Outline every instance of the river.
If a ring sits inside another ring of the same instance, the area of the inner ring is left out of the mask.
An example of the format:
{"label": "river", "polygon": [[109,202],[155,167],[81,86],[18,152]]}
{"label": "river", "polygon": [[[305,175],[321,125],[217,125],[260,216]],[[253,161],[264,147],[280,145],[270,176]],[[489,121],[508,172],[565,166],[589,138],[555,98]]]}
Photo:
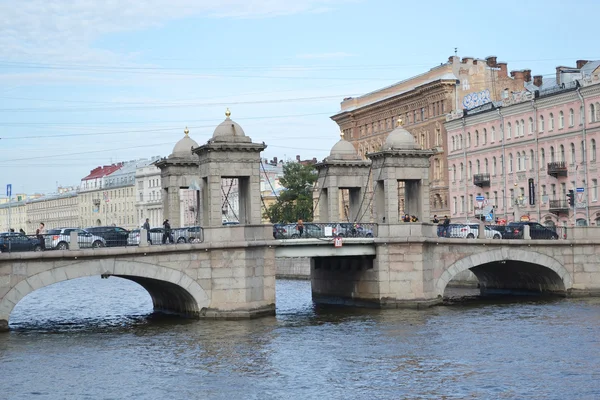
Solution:
{"label": "river", "polygon": [[528,298],[517,301],[465,301],[424,310],[372,310],[316,306],[311,301],[309,282],[277,280],[277,317],[247,321],[196,321],[153,315],[150,297],[138,284],[114,277],[105,280],[93,277],[64,282],[33,292],[17,305],[11,316],[11,332],[0,334],[0,399],[441,399],[600,399],[600,299],[546,299]]}

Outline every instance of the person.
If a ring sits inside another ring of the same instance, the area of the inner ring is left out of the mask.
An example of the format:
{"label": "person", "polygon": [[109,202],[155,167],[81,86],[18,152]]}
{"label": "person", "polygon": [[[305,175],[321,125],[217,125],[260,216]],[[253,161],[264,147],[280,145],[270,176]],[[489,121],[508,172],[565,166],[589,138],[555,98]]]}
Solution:
{"label": "person", "polygon": [[36,236],[39,241],[41,251],[45,250],[45,233],[46,235],[45,225],[43,222],[39,222],[41,223],[36,231]]}
{"label": "person", "polygon": [[418,222],[418,218],[414,215],[412,215],[410,219],[410,222]]}
{"label": "person", "polygon": [[142,228],[146,230],[147,237],[147,241],[150,245],[151,244],[150,233],[150,227],[149,218],[146,218],[146,219],[142,227]]}
{"label": "person", "polygon": [[163,223],[164,229],[164,231],[162,239],[162,244],[166,244],[167,238],[170,244],[174,243],[174,241],[171,232],[171,227],[167,218]]}
{"label": "person", "polygon": [[448,237],[448,231],[450,223],[450,218],[449,220],[448,216],[444,216],[443,227],[443,237]]}
{"label": "person", "polygon": [[19,232],[20,232],[20,234],[25,236],[26,234],[26,232],[21,228]]}
{"label": "person", "polygon": [[302,236],[304,230],[304,227],[302,219],[299,219],[297,223],[297,229],[299,232],[299,237],[303,237]]}
{"label": "person", "polygon": [[433,217],[433,221],[431,221],[435,224],[438,224],[439,223],[439,219],[438,219],[437,215],[434,215]]}

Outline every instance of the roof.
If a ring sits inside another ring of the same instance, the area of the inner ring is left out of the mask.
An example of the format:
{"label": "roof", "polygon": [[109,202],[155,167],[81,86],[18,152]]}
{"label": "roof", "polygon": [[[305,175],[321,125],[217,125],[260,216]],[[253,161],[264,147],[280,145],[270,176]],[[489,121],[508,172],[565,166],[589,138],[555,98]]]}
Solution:
{"label": "roof", "polygon": [[582,72],[583,77],[590,76],[591,76],[594,71],[600,67],[600,60],[595,60],[597,61],[590,61],[584,65],[581,69],[581,74]]}
{"label": "roof", "polygon": [[104,177],[111,174],[120,169],[123,165],[123,163],[116,164],[101,166],[97,167],[90,171],[90,174],[83,178],[82,177],[82,181],[95,179]]}

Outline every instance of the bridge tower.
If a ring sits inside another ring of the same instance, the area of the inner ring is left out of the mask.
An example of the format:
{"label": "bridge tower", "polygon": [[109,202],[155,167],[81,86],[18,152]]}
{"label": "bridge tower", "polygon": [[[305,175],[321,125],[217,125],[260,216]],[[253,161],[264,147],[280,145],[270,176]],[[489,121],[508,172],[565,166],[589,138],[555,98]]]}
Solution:
{"label": "bridge tower", "polygon": [[[198,147],[198,143],[189,137],[189,131],[186,126],[184,132],[184,137],[177,142],[171,155],[158,161],[155,164],[161,171],[162,200],[163,204],[163,217],[169,220],[172,227],[179,227],[183,225],[183,221],[181,221],[181,209],[180,189],[199,189],[197,181],[198,177],[198,169],[199,163],[196,157],[191,150]],[[199,207],[197,195],[196,211]]]}
{"label": "bridge tower", "polygon": [[395,129],[388,135],[381,151],[371,153],[366,156],[372,160],[372,172],[374,179],[375,213],[377,224],[396,224],[400,223],[399,208],[399,191],[404,190],[405,199],[404,212],[418,217],[420,222],[428,222],[429,216],[429,177],[430,157],[434,155],[434,151],[420,149],[413,136],[407,130],[402,127],[402,120],[399,118]]}
{"label": "bridge tower", "polygon": [[371,218],[365,211],[369,202],[364,200],[368,183],[371,162],[362,159],[352,144],[344,139],[343,132],[341,138],[332,148],[329,156],[315,166],[318,172],[318,189],[315,193],[320,222],[340,222],[340,190],[347,189],[349,196],[349,212],[347,217],[349,222],[363,222],[364,217]]}

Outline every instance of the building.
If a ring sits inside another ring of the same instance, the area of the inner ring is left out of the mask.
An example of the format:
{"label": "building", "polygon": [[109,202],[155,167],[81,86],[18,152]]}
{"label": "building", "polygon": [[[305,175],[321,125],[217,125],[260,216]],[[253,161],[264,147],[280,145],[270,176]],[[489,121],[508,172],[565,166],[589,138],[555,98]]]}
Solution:
{"label": "building", "polygon": [[45,225],[46,229],[60,228],[65,227],[79,227],[78,193],[77,188],[73,187],[67,188],[59,188],[57,193],[49,194],[37,198],[26,200],[26,233],[34,233],[42,221]]}
{"label": "building", "polygon": [[135,221],[139,227],[142,225],[147,217],[150,221],[150,227],[162,226],[163,219],[162,204],[162,193],[160,170],[153,163],[161,158],[157,156],[152,158],[149,164],[138,166],[135,172],[135,184],[136,195],[135,202],[136,216]]}
{"label": "building", "polygon": [[[600,61],[590,62],[581,59],[574,68],[556,67],[556,74],[549,77],[525,75],[525,90],[507,94],[504,100],[490,103],[470,110],[450,114],[446,123],[450,180],[451,215],[453,219],[465,220],[476,215],[488,216],[488,219],[523,220],[537,221],[549,225],[600,225],[600,204],[598,200],[598,182],[600,176],[597,164],[597,146],[600,139]],[[567,201],[571,190],[575,201],[572,207]]]}
{"label": "building", "polygon": [[4,202],[0,203],[0,232],[6,232],[13,228],[16,232],[23,228],[27,233],[27,210],[25,197],[21,197],[16,200],[11,200],[11,202]]}
{"label": "building", "polygon": [[[431,160],[430,179],[430,206],[431,214],[443,215],[449,213],[447,154],[448,149],[444,124],[446,115],[454,110],[474,107],[495,100],[499,100],[505,91],[522,91],[526,77],[531,71],[513,71],[509,77],[506,63],[497,61],[495,56],[488,57],[484,60],[465,56],[462,60],[453,55],[448,61],[424,73],[359,97],[343,99],[339,113],[331,117],[339,126],[345,138],[353,144],[361,156],[366,160],[366,154],[379,151],[388,133],[394,129],[396,118],[401,117],[405,128],[412,134],[423,149],[432,149],[437,152]],[[400,212],[404,212],[404,198],[401,194],[399,205]]]}

